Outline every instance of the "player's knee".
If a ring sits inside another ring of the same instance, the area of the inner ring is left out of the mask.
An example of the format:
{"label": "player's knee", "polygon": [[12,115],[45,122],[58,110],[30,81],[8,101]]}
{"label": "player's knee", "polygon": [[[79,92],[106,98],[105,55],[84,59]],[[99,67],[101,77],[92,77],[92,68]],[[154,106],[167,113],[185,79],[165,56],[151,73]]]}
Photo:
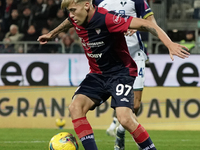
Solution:
{"label": "player's knee", "polygon": [[81,116],[82,116],[82,111],[83,113],[82,108],[79,104],[75,103],[72,102],[69,106],[69,108],[68,108],[71,116],[72,118],[76,117],[74,118]]}
{"label": "player's knee", "polygon": [[127,127],[129,125],[129,121],[132,120],[128,117],[119,117],[118,120],[123,127]]}
{"label": "player's knee", "polygon": [[71,104],[70,104],[68,108],[70,113],[70,114],[74,114],[72,113],[75,112],[77,108],[73,103]]}

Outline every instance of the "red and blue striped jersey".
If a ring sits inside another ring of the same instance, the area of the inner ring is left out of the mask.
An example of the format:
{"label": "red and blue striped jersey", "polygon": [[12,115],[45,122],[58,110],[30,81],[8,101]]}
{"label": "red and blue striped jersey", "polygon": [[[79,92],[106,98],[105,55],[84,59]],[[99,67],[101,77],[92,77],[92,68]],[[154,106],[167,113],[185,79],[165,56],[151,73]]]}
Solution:
{"label": "red and blue striped jersey", "polygon": [[95,7],[95,12],[93,16],[87,24],[83,26],[79,26],[74,22],[72,18],[69,18],[81,40],[87,59],[88,58],[90,69],[90,73],[95,73],[109,75],[114,75],[118,74],[119,75],[128,74],[131,76],[137,76],[137,68],[136,64],[130,55],[127,46],[124,35],[128,28],[132,19],[132,17],[117,13],[113,11],[109,11],[103,8]]}

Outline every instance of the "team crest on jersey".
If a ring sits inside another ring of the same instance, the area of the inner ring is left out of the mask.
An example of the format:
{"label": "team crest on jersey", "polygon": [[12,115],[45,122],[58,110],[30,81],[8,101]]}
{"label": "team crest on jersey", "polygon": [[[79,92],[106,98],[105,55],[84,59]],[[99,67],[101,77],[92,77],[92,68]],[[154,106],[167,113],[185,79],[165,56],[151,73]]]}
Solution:
{"label": "team crest on jersey", "polygon": [[121,14],[117,13],[116,12],[113,16],[113,21],[115,24],[119,24],[121,21]]}
{"label": "team crest on jersey", "polygon": [[119,3],[124,7],[127,3],[127,0],[123,0]]}
{"label": "team crest on jersey", "polygon": [[102,29],[96,28],[95,30],[97,34],[100,34],[101,30]]}

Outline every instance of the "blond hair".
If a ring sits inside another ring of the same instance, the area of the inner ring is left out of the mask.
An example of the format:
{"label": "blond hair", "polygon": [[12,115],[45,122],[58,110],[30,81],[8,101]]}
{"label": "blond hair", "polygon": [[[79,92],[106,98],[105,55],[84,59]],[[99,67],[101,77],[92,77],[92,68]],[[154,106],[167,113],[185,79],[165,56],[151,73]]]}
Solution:
{"label": "blond hair", "polygon": [[68,8],[69,5],[73,3],[76,3],[74,4],[82,2],[87,1],[91,3],[92,3],[92,0],[62,0],[61,6],[61,10],[62,9]]}

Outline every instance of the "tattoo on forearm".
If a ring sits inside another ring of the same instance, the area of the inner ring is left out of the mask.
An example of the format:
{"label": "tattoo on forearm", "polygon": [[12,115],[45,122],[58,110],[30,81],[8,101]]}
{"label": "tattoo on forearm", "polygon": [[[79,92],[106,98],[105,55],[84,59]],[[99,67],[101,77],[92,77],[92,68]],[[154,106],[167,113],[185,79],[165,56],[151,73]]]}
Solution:
{"label": "tattoo on forearm", "polygon": [[142,31],[143,30],[146,30],[150,32],[157,37],[158,37],[158,35],[157,31],[153,28],[151,28],[147,26],[141,26]]}
{"label": "tattoo on forearm", "polygon": [[64,22],[62,22],[58,27],[56,31],[56,32],[60,32],[65,31],[66,27],[66,23]]}
{"label": "tattoo on forearm", "polygon": [[62,22],[61,25],[61,31],[62,31],[66,30],[67,26],[68,25],[64,22]]}
{"label": "tattoo on forearm", "polygon": [[69,24],[65,21],[64,20],[61,24],[52,31],[50,32],[53,33],[53,37],[59,33],[63,31],[67,31],[69,28]]}

